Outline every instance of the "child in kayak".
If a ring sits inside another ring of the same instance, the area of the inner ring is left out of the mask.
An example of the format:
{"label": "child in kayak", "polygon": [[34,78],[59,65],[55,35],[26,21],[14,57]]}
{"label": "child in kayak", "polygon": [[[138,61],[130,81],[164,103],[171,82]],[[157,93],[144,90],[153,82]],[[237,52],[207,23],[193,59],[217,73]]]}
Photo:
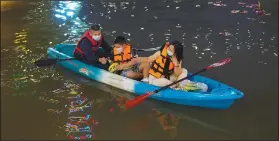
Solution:
{"label": "child in kayak", "polygon": [[114,72],[121,75],[122,76],[134,79],[141,79],[143,78],[143,74],[144,68],[147,68],[144,64],[136,63],[136,61],[137,60],[133,59],[133,56],[131,44],[127,43],[125,38],[123,36],[119,36],[115,38],[113,50],[112,62],[114,62],[110,65],[109,70],[110,72]]}
{"label": "child in kayak", "polygon": [[[152,55],[148,57],[140,57],[136,59],[141,63],[146,62],[151,64],[148,69],[149,69],[148,73],[149,73],[148,77],[143,77],[142,81],[158,86],[165,86],[183,78],[187,77],[187,70],[184,68],[182,68],[183,50],[183,45],[178,41],[171,41],[173,42],[168,42],[163,45],[160,49],[160,50],[156,52]],[[191,82],[190,80],[185,80],[175,85],[172,85],[171,88],[181,89],[189,91],[189,90],[194,91],[198,90],[203,91],[207,91],[207,85],[200,83]]]}

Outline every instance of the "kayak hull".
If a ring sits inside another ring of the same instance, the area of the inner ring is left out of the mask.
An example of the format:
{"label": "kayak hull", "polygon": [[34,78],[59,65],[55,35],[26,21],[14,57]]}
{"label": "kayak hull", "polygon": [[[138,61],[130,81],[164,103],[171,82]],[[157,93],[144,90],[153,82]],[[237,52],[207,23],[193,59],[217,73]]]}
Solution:
{"label": "kayak hull", "polygon": [[[221,109],[228,109],[233,104],[235,100],[243,97],[244,95],[242,92],[236,89],[217,81],[204,77],[198,75],[191,78],[190,80],[195,81],[206,83],[209,87],[208,92],[189,92],[171,89],[170,88],[153,95],[149,98],[151,98],[171,103],[208,108]],[[121,76],[98,68],[91,65],[86,64],[78,60],[68,60],[59,62],[58,64],[74,72],[83,76],[120,89],[140,95],[149,92],[159,89],[159,87],[138,81]],[[54,47],[48,48],[47,53],[49,58],[57,58],[62,59],[73,58],[73,51],[76,45],[72,44],[59,44]]]}

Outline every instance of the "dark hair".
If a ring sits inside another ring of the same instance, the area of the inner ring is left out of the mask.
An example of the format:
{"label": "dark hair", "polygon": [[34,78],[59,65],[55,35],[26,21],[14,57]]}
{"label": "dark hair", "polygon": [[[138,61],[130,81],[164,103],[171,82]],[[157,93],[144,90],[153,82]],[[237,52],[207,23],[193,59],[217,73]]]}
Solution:
{"label": "dark hair", "polygon": [[183,48],[184,48],[182,44],[178,41],[172,41],[171,40],[170,45],[173,45],[175,50],[175,54],[178,62],[180,63],[181,59],[182,61],[184,57],[183,54]]}
{"label": "dark hair", "polygon": [[99,31],[101,29],[99,25],[92,25],[90,29],[94,31]]}
{"label": "dark hair", "polygon": [[115,40],[114,39],[114,44],[122,44],[126,43],[126,41],[125,37],[121,36],[117,36]]}

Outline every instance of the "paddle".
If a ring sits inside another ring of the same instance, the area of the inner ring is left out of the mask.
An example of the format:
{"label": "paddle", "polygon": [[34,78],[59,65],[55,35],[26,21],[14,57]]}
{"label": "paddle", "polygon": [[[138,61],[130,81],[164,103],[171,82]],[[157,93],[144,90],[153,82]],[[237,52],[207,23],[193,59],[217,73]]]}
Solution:
{"label": "paddle", "polygon": [[204,72],[212,68],[221,66],[226,64],[232,60],[230,58],[226,58],[226,59],[220,61],[216,63],[212,64],[201,70],[197,72],[192,74],[192,75],[186,77],[172,83],[163,87],[152,92],[147,92],[149,93],[144,94],[133,99],[127,101],[125,105],[126,108],[131,108],[142,102],[147,98],[152,95],[168,88],[173,85],[178,83],[182,81],[190,78],[202,72]]}
{"label": "paddle", "polygon": [[151,48],[143,49],[134,49],[137,51],[144,51],[148,52],[149,51],[155,51],[159,49],[160,48],[162,47],[160,46],[158,47]]}
{"label": "paddle", "polygon": [[[57,63],[57,62],[71,60],[80,60],[76,58],[69,58],[67,59],[52,59],[38,60],[34,62],[35,65],[39,67],[43,67],[53,65]],[[136,51],[152,51],[159,50],[157,49],[161,47],[153,47],[155,48],[141,49],[133,49],[134,54],[137,55]]]}
{"label": "paddle", "polygon": [[66,59],[52,59],[38,60],[34,62],[35,65],[39,67],[41,67],[53,65],[57,63],[57,62],[71,60],[80,60],[76,58],[68,58]]}

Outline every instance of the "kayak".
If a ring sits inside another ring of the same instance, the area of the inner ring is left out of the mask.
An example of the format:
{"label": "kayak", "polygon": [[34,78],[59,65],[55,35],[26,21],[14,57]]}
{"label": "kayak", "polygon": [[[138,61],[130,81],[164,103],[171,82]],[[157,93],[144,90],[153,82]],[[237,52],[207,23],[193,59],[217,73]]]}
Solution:
{"label": "kayak", "polygon": [[[197,75],[190,78],[191,81],[200,82],[204,83],[208,85],[208,92],[189,92],[181,90],[177,90],[169,88],[151,96],[150,98],[176,104],[179,104],[189,106],[218,109],[226,109],[230,108],[233,103],[238,99],[242,98],[244,95],[241,91],[222,83],[209,78],[204,77],[199,75]],[[124,77],[110,72],[93,66],[82,62],[78,60],[68,60],[64,61],[61,61],[57,63],[65,68],[90,79],[124,90],[133,93],[137,95],[141,95],[147,92],[150,92],[158,89],[161,87],[156,86],[143,82]],[[48,57],[52,59],[62,59],[73,58],[73,52],[76,45],[74,44],[58,44],[53,47],[49,47],[47,51]]]}

